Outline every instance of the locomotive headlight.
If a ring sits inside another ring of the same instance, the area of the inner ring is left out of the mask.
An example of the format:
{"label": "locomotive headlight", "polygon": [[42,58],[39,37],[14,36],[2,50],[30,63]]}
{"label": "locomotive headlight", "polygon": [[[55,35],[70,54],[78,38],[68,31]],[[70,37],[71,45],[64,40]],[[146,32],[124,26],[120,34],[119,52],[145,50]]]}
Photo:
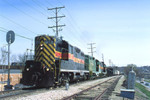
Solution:
{"label": "locomotive headlight", "polygon": [[43,50],[43,47],[39,48],[42,50]]}
{"label": "locomotive headlight", "polygon": [[44,44],[41,44],[41,48],[43,45]]}
{"label": "locomotive headlight", "polygon": [[29,68],[25,69],[28,71],[29,71]]}
{"label": "locomotive headlight", "polygon": [[48,71],[49,71],[49,68],[45,69]]}
{"label": "locomotive headlight", "polygon": [[41,46],[40,49],[43,50],[43,44],[39,45]]}

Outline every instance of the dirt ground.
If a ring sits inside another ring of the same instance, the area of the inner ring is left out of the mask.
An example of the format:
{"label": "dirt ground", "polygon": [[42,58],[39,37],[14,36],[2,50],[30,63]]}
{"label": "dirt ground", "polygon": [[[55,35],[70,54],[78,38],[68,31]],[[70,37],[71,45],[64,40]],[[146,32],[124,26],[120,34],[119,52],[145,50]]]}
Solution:
{"label": "dirt ground", "polygon": [[[13,73],[15,74],[10,74],[10,84],[13,85],[18,84],[19,83],[22,76],[19,72],[19,74],[17,74]],[[7,74],[0,74],[0,91],[3,91],[4,89],[4,85],[8,84],[7,83],[6,80],[7,82],[8,76]]]}

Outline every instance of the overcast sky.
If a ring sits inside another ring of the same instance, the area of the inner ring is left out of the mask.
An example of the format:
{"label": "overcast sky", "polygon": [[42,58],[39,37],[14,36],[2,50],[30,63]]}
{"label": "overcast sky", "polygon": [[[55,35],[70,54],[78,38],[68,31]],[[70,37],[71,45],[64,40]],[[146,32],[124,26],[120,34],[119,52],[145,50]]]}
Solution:
{"label": "overcast sky", "polygon": [[[135,64],[139,66],[146,65],[150,65],[150,5],[150,0],[0,0],[0,48],[6,43],[6,34],[8,30],[13,30],[16,34],[24,36],[32,39],[39,34],[44,34],[55,35],[54,31],[47,26],[51,26],[55,25],[54,20],[47,19],[47,17],[55,16],[54,11],[47,10],[47,8],[51,8],[56,7],[65,6],[65,8],[60,10],[58,14],[61,16],[64,15],[67,17],[61,19],[58,23],[67,25],[61,29],[63,29],[60,33],[59,31],[59,36],[63,36],[63,38],[73,45],[78,47],[86,54],[88,54],[90,46],[88,43],[97,43],[92,46],[97,47],[93,50],[97,52],[94,55],[96,59],[102,60],[102,52],[104,55],[105,64],[109,65],[109,58],[116,66],[124,66],[128,64]],[[31,48],[31,40],[23,38],[16,36],[15,42],[11,46],[11,54],[23,54],[27,48]]]}

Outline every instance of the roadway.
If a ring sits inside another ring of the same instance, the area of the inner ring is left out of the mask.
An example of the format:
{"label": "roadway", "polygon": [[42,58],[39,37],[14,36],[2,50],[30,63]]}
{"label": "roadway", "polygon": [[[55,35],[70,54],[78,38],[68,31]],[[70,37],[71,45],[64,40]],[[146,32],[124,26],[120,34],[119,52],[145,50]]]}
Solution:
{"label": "roadway", "polygon": [[[150,83],[148,82],[143,81],[145,82],[144,83],[140,83],[140,81],[139,80],[135,81],[139,83],[148,89],[150,91]],[[144,85],[147,83],[149,84],[149,86]]]}

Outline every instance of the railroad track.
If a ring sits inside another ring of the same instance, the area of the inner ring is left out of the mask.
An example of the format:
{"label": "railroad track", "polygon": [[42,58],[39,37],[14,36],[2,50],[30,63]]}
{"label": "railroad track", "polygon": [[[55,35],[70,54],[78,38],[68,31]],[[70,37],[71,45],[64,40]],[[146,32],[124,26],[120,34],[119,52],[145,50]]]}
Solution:
{"label": "railroad track", "polygon": [[[47,91],[48,89],[43,88],[45,89],[40,89],[33,87],[29,87],[27,88],[21,88],[13,90],[1,91],[0,94],[0,100],[3,99],[8,99],[6,98],[10,99],[8,98],[20,97],[24,95],[27,95],[28,97],[28,93],[30,96],[31,93],[36,91],[37,92],[43,90],[43,91]],[[81,83],[89,81],[93,81],[91,80],[85,80],[87,81],[83,81],[79,82]],[[58,87],[56,88],[52,87],[51,89],[54,89],[52,90],[57,89],[58,89]],[[77,83],[72,83],[69,85],[73,85]],[[61,85],[60,89],[62,87]]]}
{"label": "railroad track", "polygon": [[[25,97],[30,95],[34,93],[34,94],[38,93],[36,94],[44,92],[50,90],[48,89],[43,88],[39,89],[32,87],[29,88],[22,88],[15,90],[4,91],[0,92],[0,100],[3,99],[5,100],[6,98],[6,100],[12,98],[17,99],[15,98]],[[81,81],[80,83],[88,82],[89,81],[94,81],[92,80],[87,80],[85,81]],[[58,88],[53,88],[55,87],[51,88],[51,89],[55,90],[56,89],[60,89]],[[72,83],[69,85],[73,85],[76,83]],[[103,78],[105,78],[104,76]],[[95,80],[97,80],[96,78]]]}
{"label": "railroad track", "polygon": [[11,97],[25,94],[31,93],[37,90],[35,87],[31,87],[29,88],[21,88],[13,90],[1,91],[0,94],[0,100],[3,99],[11,98]]}
{"label": "railroad track", "polygon": [[81,92],[75,94],[68,97],[61,99],[64,100],[108,100],[109,95],[111,94],[115,87],[117,83],[120,78],[121,77],[114,77],[116,78],[112,78],[105,81],[101,83],[86,89],[81,91]]}

